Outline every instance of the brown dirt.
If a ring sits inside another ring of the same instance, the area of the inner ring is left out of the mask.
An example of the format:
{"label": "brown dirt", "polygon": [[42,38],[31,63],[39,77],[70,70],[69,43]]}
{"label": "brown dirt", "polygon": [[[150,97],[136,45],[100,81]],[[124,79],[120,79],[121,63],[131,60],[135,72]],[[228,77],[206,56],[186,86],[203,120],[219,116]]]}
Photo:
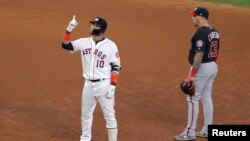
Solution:
{"label": "brown dirt", "polygon": [[[218,61],[219,67],[219,73],[214,86],[213,94],[215,110],[214,123],[219,124],[250,124],[250,117],[250,87],[249,83],[250,77],[249,73],[250,63],[249,46],[250,26],[250,9],[185,0],[174,1],[170,0],[165,1],[161,0],[129,0],[125,1],[109,0],[71,0],[55,0],[51,1],[37,0],[1,0],[0,5],[0,28],[1,49],[0,56],[1,67],[0,74],[0,141],[78,141],[81,129],[80,120],[80,114],[81,92],[83,83],[81,63],[79,54],[71,54],[61,49],[61,42],[64,31],[73,14],[77,14],[77,19],[80,24],[74,32],[73,39],[89,35],[89,20],[96,16],[102,16],[107,19],[109,26],[107,32],[107,36],[116,42],[119,48],[123,69],[120,76],[120,82],[117,89],[116,102],[117,117],[119,125],[119,141],[171,141],[176,134],[182,131],[186,123],[187,115],[187,107],[185,98],[178,87],[179,82],[185,77],[188,71],[187,54],[190,38],[195,30],[187,13],[196,6],[201,5],[208,7],[211,13],[210,23],[220,31],[222,36],[220,57]],[[103,141],[107,140],[105,125],[99,105],[95,112],[93,128],[93,141]],[[202,126],[202,115],[199,116],[198,129]],[[205,139],[196,139],[200,141]]]}

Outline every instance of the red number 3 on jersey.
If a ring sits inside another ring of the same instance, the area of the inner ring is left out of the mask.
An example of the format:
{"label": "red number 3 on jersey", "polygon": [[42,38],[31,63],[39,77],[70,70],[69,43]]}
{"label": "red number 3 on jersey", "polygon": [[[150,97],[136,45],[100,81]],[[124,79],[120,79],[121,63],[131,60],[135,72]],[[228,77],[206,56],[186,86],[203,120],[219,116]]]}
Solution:
{"label": "red number 3 on jersey", "polygon": [[211,57],[216,58],[218,55],[218,41],[212,41],[210,45],[210,50],[208,56],[208,58],[213,58]]}

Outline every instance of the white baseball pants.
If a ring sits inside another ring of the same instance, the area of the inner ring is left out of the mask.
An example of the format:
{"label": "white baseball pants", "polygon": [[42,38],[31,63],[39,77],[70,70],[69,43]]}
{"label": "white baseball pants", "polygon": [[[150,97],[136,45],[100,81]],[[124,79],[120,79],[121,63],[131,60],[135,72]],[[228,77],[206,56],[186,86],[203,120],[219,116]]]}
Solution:
{"label": "white baseball pants", "polygon": [[110,99],[106,98],[106,96],[108,89],[110,85],[110,79],[106,79],[99,82],[92,82],[88,80],[85,80],[85,82],[82,95],[82,112],[81,116],[82,130],[82,134],[80,138],[80,141],[91,141],[92,136],[91,134],[93,118],[93,113],[95,109],[97,103],[98,101],[100,105],[103,112],[104,117],[106,121],[106,128],[109,129],[117,129],[117,122],[116,120],[114,107],[115,103],[115,99],[114,97]]}
{"label": "white baseball pants", "polygon": [[210,62],[208,63],[202,63],[195,77],[195,95],[191,97],[187,95],[188,109],[188,122],[186,127],[184,133],[189,136],[195,136],[195,132],[199,110],[199,101],[201,100],[203,106],[204,118],[204,124],[202,129],[203,133],[208,131],[208,125],[211,125],[213,120],[213,104],[211,95],[213,83],[218,71],[217,64],[214,62]]}

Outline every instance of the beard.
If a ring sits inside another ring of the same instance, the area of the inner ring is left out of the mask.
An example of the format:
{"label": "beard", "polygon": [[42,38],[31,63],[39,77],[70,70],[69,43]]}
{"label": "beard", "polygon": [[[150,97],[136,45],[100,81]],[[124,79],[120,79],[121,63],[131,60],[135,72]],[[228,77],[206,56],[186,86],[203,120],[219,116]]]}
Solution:
{"label": "beard", "polygon": [[93,29],[90,34],[93,35],[99,36],[102,32],[101,29]]}

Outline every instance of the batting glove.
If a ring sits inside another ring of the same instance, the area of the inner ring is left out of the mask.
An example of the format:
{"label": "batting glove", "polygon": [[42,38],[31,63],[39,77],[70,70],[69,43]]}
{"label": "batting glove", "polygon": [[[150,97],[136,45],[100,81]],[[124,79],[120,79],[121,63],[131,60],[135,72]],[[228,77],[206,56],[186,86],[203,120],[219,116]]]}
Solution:
{"label": "batting glove", "polygon": [[73,17],[73,18],[69,23],[68,27],[66,28],[68,32],[72,32],[72,31],[78,24],[75,18],[75,14]]}
{"label": "batting glove", "polygon": [[110,86],[107,93],[106,97],[109,99],[112,99],[110,98],[114,97],[115,91],[116,86],[112,85],[110,85]]}

